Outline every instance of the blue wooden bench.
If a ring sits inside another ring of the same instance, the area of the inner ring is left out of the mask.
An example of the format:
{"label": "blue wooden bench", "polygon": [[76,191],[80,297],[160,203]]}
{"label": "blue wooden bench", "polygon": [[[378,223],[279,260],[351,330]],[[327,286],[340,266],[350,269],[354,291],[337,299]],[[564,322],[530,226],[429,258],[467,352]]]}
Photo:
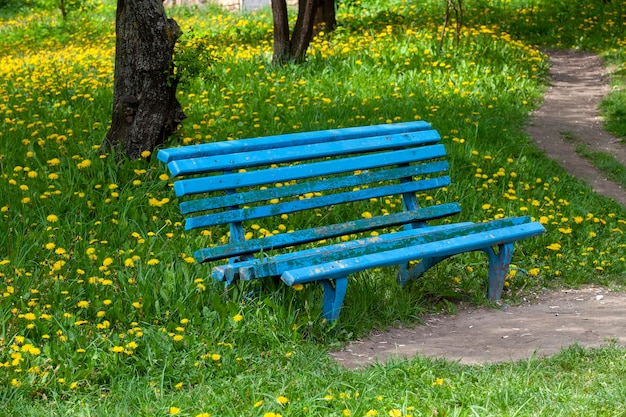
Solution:
{"label": "blue wooden bench", "polygon": [[[339,317],[348,282],[348,276],[367,269],[393,265],[399,265],[398,282],[402,284],[421,275],[432,266],[451,256],[470,251],[485,251],[488,258],[488,298],[494,300],[499,299],[512,256],[514,241],[541,234],[544,230],[542,225],[525,217],[501,219],[481,223],[441,221],[432,226],[427,222],[459,214],[461,209],[458,203],[435,204],[436,198],[427,198],[450,183],[445,147],[440,143],[440,134],[424,121],[349,128],[219,142],[159,150],[158,159],[166,163],[173,177],[183,177],[174,183],[175,194],[181,199],[180,210],[187,215],[185,229],[210,229],[212,236],[228,238],[195,251],[197,262],[213,262],[213,278],[230,285],[233,281],[279,277],[287,285],[317,282],[324,287],[323,317],[330,321]],[[362,214],[371,204],[395,198],[401,200],[396,211],[383,212],[379,215]],[[298,224],[298,230],[277,230],[286,214],[290,225]],[[354,208],[341,209],[347,203]]]}

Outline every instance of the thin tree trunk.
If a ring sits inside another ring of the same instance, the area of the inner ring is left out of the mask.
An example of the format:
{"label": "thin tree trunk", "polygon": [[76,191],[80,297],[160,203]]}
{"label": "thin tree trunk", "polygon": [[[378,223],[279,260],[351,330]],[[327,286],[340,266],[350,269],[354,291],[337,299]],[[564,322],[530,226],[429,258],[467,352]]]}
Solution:
{"label": "thin tree trunk", "polygon": [[317,0],[299,0],[298,16],[291,39],[290,48],[291,59],[296,62],[300,62],[304,61],[308,47],[312,39],[316,12]]}
{"label": "thin tree trunk", "polygon": [[65,0],[60,0],[59,5],[61,12],[63,20],[66,20],[67,18],[67,11],[65,5]]}
{"label": "thin tree trunk", "polygon": [[176,98],[177,81],[173,76],[172,56],[175,44],[182,32],[175,20],[167,18],[161,0],[118,0],[116,19],[116,48],[114,92],[111,127],[105,138],[104,147],[118,149],[131,158],[137,158],[145,151],[152,151],[174,132],[177,126],[185,117],[180,104]]}

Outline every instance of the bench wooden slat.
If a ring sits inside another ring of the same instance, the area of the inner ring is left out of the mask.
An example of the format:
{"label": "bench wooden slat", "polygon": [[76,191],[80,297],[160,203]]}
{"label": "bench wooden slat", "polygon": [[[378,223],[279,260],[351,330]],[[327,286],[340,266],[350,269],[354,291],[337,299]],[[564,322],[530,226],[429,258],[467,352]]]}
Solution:
{"label": "bench wooden slat", "polygon": [[471,222],[445,224],[434,226],[426,226],[419,229],[409,229],[398,232],[387,233],[379,236],[352,240],[327,246],[318,247],[295,252],[290,252],[272,256],[271,259],[263,260],[256,258],[229,264],[213,267],[212,277],[220,281],[231,279],[237,274],[238,278],[244,280],[258,279],[273,276],[279,276],[285,271],[302,265],[300,259],[309,259],[319,256],[323,257],[325,262],[344,258],[337,252],[342,249],[350,250],[367,245],[391,241],[397,238],[399,233],[407,238],[423,234],[432,233],[437,230],[453,229],[475,224]]}
{"label": "bench wooden slat", "polygon": [[397,165],[437,158],[445,156],[445,149],[443,145],[438,144],[418,148],[363,155],[306,164],[252,171],[234,173],[211,177],[185,179],[175,182],[174,187],[177,197],[199,193],[219,191],[244,187],[256,186],[314,177],[319,177],[361,170],[378,168],[390,165]]}
{"label": "bench wooden slat", "polygon": [[168,163],[175,160],[253,151],[257,150],[272,149],[317,143],[330,142],[340,140],[387,135],[433,129],[429,123],[421,121],[369,126],[364,126],[280,135],[231,141],[225,141],[196,145],[185,146],[176,148],[162,149],[158,152],[157,157],[161,162]]}
{"label": "bench wooden slat", "polygon": [[395,195],[405,193],[422,191],[444,187],[450,184],[450,178],[445,176],[428,179],[373,188],[366,188],[355,191],[350,191],[291,201],[255,207],[236,209],[187,218],[185,224],[186,230],[217,225],[221,224],[251,220],[291,213],[311,209],[326,207],[351,202],[362,201],[370,199]]}
{"label": "bench wooden slat", "polygon": [[265,237],[265,238],[232,243],[214,247],[197,250],[193,256],[199,263],[249,254],[303,244],[321,240],[390,227],[394,227],[415,222],[423,222],[453,215],[459,213],[461,209],[458,203],[449,203],[408,211],[394,213],[384,216],[377,216],[370,219],[359,219],[338,224],[333,224],[305,230],[299,230],[289,233]]}
{"label": "bench wooden slat", "polygon": [[398,134],[394,135],[344,140],[330,143],[319,143],[296,146],[285,148],[279,152],[275,149],[260,150],[223,155],[215,155],[171,161],[168,165],[169,169],[173,176],[196,174],[221,171],[231,171],[265,165],[304,161],[332,156],[336,157],[342,155],[377,151],[427,145],[436,143],[440,141],[440,137],[437,131],[433,130]]}
{"label": "bench wooden slat", "polygon": [[362,172],[359,174],[333,178],[332,180],[302,182],[294,185],[243,192],[232,194],[181,202],[180,207],[182,213],[187,214],[227,207],[238,206],[292,196],[302,196],[312,193],[357,186],[384,181],[394,180],[402,178],[448,171],[448,161],[437,161],[432,163],[408,166],[384,170]]}
{"label": "bench wooden slat", "polygon": [[330,245],[272,257],[266,260],[251,261],[241,265],[233,265],[239,272],[240,278],[247,280],[281,275],[286,271],[303,267],[308,265],[326,263],[418,245],[484,232],[493,231],[530,222],[530,217],[513,218],[501,219],[483,223],[461,223],[407,230]]}
{"label": "bench wooden slat", "polygon": [[462,236],[452,237],[446,239],[378,253],[364,255],[342,260],[308,266],[283,272],[282,279],[287,285],[317,281],[321,279],[336,279],[371,268],[396,265],[409,262],[413,260],[432,256],[445,257],[464,252],[479,250],[487,247],[515,241],[541,234],[546,230],[538,223],[526,223],[495,230],[485,231]]}

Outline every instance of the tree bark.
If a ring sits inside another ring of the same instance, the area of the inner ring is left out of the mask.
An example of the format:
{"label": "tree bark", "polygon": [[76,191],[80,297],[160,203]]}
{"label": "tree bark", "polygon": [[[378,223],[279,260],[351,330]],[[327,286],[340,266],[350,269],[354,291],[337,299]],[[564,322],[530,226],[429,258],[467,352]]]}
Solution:
{"label": "tree bark", "polygon": [[111,125],[104,142],[105,149],[113,148],[122,152],[132,158],[139,158],[143,151],[152,151],[174,132],[180,122],[186,117],[176,97],[177,81],[173,74],[172,58],[175,44],[182,33],[177,23],[172,19],[168,19],[161,0],[118,0],[116,15],[116,50],[112,115]]}
{"label": "tree bark", "polygon": [[273,63],[280,65],[287,63],[291,59],[290,54],[290,41],[289,30],[288,13],[286,0],[272,0],[271,2],[274,28],[273,38],[274,44]]}
{"label": "tree bark", "polygon": [[291,59],[296,62],[300,62],[304,61],[308,47],[312,39],[316,12],[317,0],[299,0],[298,16],[291,39],[290,46],[290,51]]}
{"label": "tree bark", "polygon": [[335,4],[335,0],[317,0],[317,7],[314,25],[319,28],[323,25],[325,32],[331,32],[337,27]]}
{"label": "tree bark", "polygon": [[272,8],[274,27],[274,48],[273,63],[280,65],[290,62],[294,62],[299,63],[305,60],[307,50],[313,37],[314,29],[316,23],[324,23],[327,31],[331,31],[336,27],[335,8],[335,4],[334,0],[299,0],[298,17],[293,32],[290,37],[287,6],[286,0],[272,0]]}

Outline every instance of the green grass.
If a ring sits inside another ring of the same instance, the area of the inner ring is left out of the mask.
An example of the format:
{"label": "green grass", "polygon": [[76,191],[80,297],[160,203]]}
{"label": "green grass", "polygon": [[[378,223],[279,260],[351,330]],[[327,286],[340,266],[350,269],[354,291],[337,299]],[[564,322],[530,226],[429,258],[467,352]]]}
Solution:
{"label": "green grass", "polygon": [[[190,258],[196,248],[218,242],[224,237],[216,230],[185,232],[165,167],[153,160],[128,161],[99,150],[110,119],[114,45],[114,2],[108,0],[92,11],[74,11],[65,22],[56,8],[25,0],[0,9],[0,245],[0,396],[8,415],[252,415],[435,415],[624,415],[624,349],[612,346],[594,351],[573,347],[551,358],[477,367],[419,358],[353,371],[340,369],[327,355],[328,350],[377,328],[415,323],[423,312],[454,308],[456,300],[485,303],[487,262],[482,254],[468,254],[439,265],[422,280],[403,289],[396,286],[392,270],[368,271],[351,280],[340,322],[330,327],[320,321],[321,290],[310,284],[301,291],[257,282],[239,284],[228,289],[209,279],[209,266],[195,265]],[[532,215],[548,228],[544,235],[518,244],[504,299],[513,303],[532,290],[589,283],[623,287],[626,268],[626,209],[596,195],[541,154],[523,132],[530,111],[537,105],[545,88],[546,61],[536,46],[576,47],[594,50],[623,67],[624,3],[512,1],[486,4],[469,2],[459,46],[450,30],[438,54],[442,10],[440,2],[362,1],[342,5],[337,32],[316,37],[304,66],[271,67],[271,17],[268,11],[234,15],[213,8],[202,11],[173,10],[184,31],[194,31],[184,48],[209,40],[208,60],[212,65],[185,84],[178,95],[189,117],[169,144],[174,145],[320,129],[422,119],[431,122],[442,135],[450,157],[453,185],[436,199],[461,202],[464,219],[478,221],[512,215]],[[307,219],[294,215],[266,227],[298,228]],[[379,201],[366,208],[378,211],[395,202]]]}
{"label": "green grass", "polygon": [[586,144],[581,142],[579,137],[577,137],[574,133],[567,131],[560,132],[564,141],[575,144],[575,152],[582,157],[587,158],[592,164],[597,169],[604,174],[607,178],[623,187],[626,187],[626,168],[616,159],[611,155],[605,152],[598,151],[594,151],[591,147]]}
{"label": "green grass", "polygon": [[616,87],[603,101],[600,108],[604,119],[604,127],[610,132],[619,138],[621,138],[620,142],[626,146],[626,104],[626,93],[623,89],[623,71],[617,71],[613,73],[614,79],[614,84]]}
{"label": "green grass", "polygon": [[626,78],[626,69],[623,44],[618,44],[618,47],[611,48],[603,53],[611,71],[611,84],[613,89],[601,104],[600,109],[604,118],[604,124],[606,129],[621,139],[621,144],[626,144],[626,124],[624,116],[626,115],[626,100],[624,89]]}
{"label": "green grass", "polygon": [[603,152],[593,151],[587,144],[580,144],[576,146],[576,152],[583,157],[589,159],[594,166],[604,174],[607,178],[623,187],[626,187],[626,168],[610,154]]}

